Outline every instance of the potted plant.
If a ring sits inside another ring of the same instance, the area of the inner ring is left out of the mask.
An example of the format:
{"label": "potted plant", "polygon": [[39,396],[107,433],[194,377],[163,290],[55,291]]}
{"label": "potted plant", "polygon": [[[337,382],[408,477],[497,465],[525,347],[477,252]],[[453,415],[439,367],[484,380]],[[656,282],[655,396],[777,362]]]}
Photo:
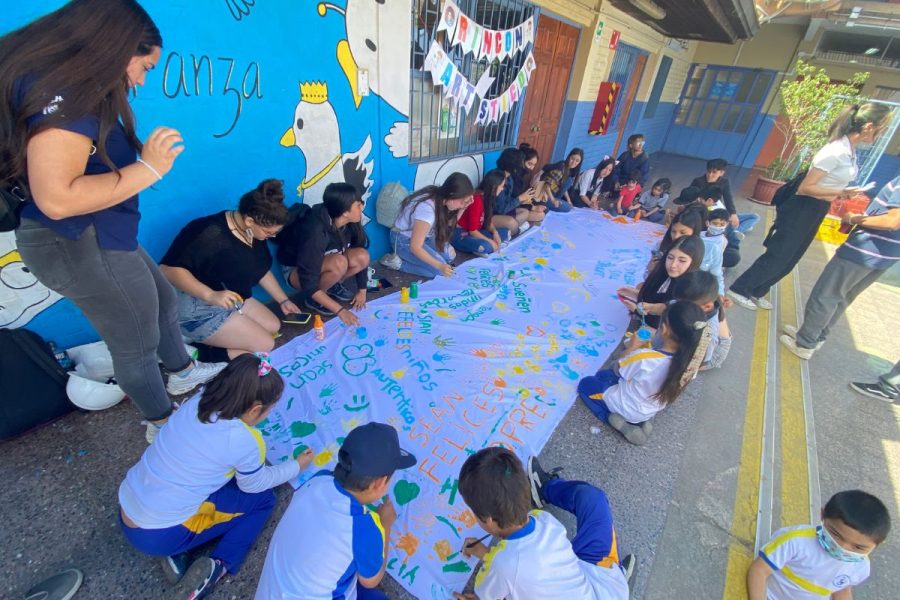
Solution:
{"label": "potted plant", "polygon": [[824,69],[816,67],[798,59],[795,79],[783,80],[779,87],[781,110],[774,126],[784,139],[780,153],[764,170],[764,174],[758,177],[751,200],[763,204],[771,204],[773,195],[785,182],[803,169],[807,169],[816,151],[828,142],[828,128],[845,106],[860,101],[859,92],[869,76],[868,72],[855,73],[847,82],[833,82]]}

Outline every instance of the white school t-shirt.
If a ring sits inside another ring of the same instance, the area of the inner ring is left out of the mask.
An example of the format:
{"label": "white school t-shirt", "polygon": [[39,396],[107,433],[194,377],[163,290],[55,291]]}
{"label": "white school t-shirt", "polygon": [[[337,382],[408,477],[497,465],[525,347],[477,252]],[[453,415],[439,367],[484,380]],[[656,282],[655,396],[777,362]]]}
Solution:
{"label": "white school t-shirt", "polygon": [[384,531],[378,514],[363,506],[338,483],[329,471],[320,471],[297,490],[280,520],[270,543],[254,600],[354,600],[357,596],[357,577],[372,578],[379,573],[384,562]]}
{"label": "white school t-shirt", "polygon": [[162,529],[180,524],[196,514],[199,507],[214,492],[236,477],[240,488],[247,493],[258,493],[282,484],[299,474],[299,465],[292,459],[275,466],[265,466],[265,445],[259,431],[238,419],[215,419],[210,423],[203,423],[198,419],[199,396],[195,396],[176,410],[160,430],[153,444],[146,449],[139,462],[129,470],[119,489],[119,502],[126,515],[140,527],[146,529]]}
{"label": "white school t-shirt", "polygon": [[619,382],[606,390],[601,397],[611,412],[617,413],[630,423],[637,424],[647,421],[665,407],[653,397],[660,391],[665,380],[672,358],[668,353],[645,348],[640,348],[623,356],[619,361]]}
{"label": "white school t-shirt", "polygon": [[628,586],[623,573],[618,565],[603,567],[580,560],[574,552],[563,525],[548,512],[536,510],[531,512],[528,525],[512,536],[501,541],[489,551],[475,580],[475,594],[481,600],[627,600],[629,596]]}
{"label": "white school t-shirt", "polygon": [[819,186],[834,190],[843,190],[858,175],[858,167],[855,153],[847,137],[844,136],[838,140],[828,143],[815,154],[811,163],[811,167],[825,171],[826,175],[818,181]]}
{"label": "white school t-shirt", "polygon": [[435,204],[433,199],[427,199],[416,204],[412,201],[399,213],[395,222],[395,229],[400,232],[410,236],[412,232],[415,221],[422,221],[428,223],[431,229],[436,219],[435,212]]}
{"label": "white school t-shirt", "polygon": [[827,553],[818,541],[816,526],[803,525],[783,528],[775,532],[773,539],[760,550],[759,555],[774,571],[768,579],[767,600],[819,600],[830,597],[834,593],[846,588],[858,585],[868,578],[870,571],[869,559],[854,563],[838,560]]}

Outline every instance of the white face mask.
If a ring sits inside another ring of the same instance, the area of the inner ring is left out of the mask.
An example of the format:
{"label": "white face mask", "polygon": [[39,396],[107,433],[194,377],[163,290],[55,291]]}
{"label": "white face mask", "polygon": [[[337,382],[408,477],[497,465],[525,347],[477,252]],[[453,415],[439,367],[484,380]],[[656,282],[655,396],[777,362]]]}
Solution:
{"label": "white face mask", "polygon": [[707,232],[709,236],[716,236],[724,234],[727,226],[715,226],[711,225],[707,227]]}

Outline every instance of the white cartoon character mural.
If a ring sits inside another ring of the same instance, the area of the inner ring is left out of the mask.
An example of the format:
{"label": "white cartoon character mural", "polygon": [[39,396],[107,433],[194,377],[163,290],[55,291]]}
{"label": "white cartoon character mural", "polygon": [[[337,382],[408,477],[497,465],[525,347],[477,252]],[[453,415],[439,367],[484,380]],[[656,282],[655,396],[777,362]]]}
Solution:
{"label": "white cartoon character mural", "polygon": [[460,172],[466,174],[472,182],[473,186],[477,186],[481,181],[483,173],[483,155],[468,155],[421,164],[417,167],[414,189],[419,189],[431,185],[441,185],[449,175],[455,172]]}
{"label": "white cartoon character mural", "polygon": [[13,232],[0,233],[0,328],[16,328],[24,326],[38,314],[62,298],[60,295],[41,284],[24,264],[16,246]]}
{"label": "white cartoon character mural", "polygon": [[347,0],[345,9],[325,1],[317,5],[318,14],[324,17],[329,9],[345,16],[347,38],[337,44],[337,60],[349,83],[357,109],[362,101],[357,86],[359,70],[367,70],[370,90],[407,118],[394,122],[384,141],[395,158],[407,157],[409,148],[410,47],[412,42],[410,28],[397,25],[409,22],[411,11],[411,0]]}
{"label": "white cartoon character mural", "polygon": [[300,101],[295,108],[293,125],[281,136],[280,144],[285,147],[297,147],[304,155],[306,162],[306,176],[296,189],[306,205],[320,204],[326,185],[335,182],[346,182],[356,186],[365,201],[371,193],[373,161],[368,159],[372,148],[371,136],[367,136],[361,148],[354,152],[341,153],[340,132],[336,113],[328,100],[327,84],[323,82],[300,83]]}

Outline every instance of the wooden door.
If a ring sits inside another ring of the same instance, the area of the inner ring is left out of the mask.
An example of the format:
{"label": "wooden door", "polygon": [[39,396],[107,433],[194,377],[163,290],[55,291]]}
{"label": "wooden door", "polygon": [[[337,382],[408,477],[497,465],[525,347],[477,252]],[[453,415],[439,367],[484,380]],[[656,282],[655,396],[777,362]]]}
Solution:
{"label": "wooden door", "polygon": [[630,114],[641,80],[647,58],[646,54],[641,53],[637,56],[632,73],[624,93],[616,102],[621,102],[621,109],[618,118],[618,133],[612,156],[618,156],[620,147],[628,121]]}
{"label": "wooden door", "polygon": [[539,18],[533,51],[537,67],[527,89],[520,127],[519,143],[527,143],[536,149],[540,157],[539,167],[553,159],[552,155],[578,41],[579,29],[542,14]]}

